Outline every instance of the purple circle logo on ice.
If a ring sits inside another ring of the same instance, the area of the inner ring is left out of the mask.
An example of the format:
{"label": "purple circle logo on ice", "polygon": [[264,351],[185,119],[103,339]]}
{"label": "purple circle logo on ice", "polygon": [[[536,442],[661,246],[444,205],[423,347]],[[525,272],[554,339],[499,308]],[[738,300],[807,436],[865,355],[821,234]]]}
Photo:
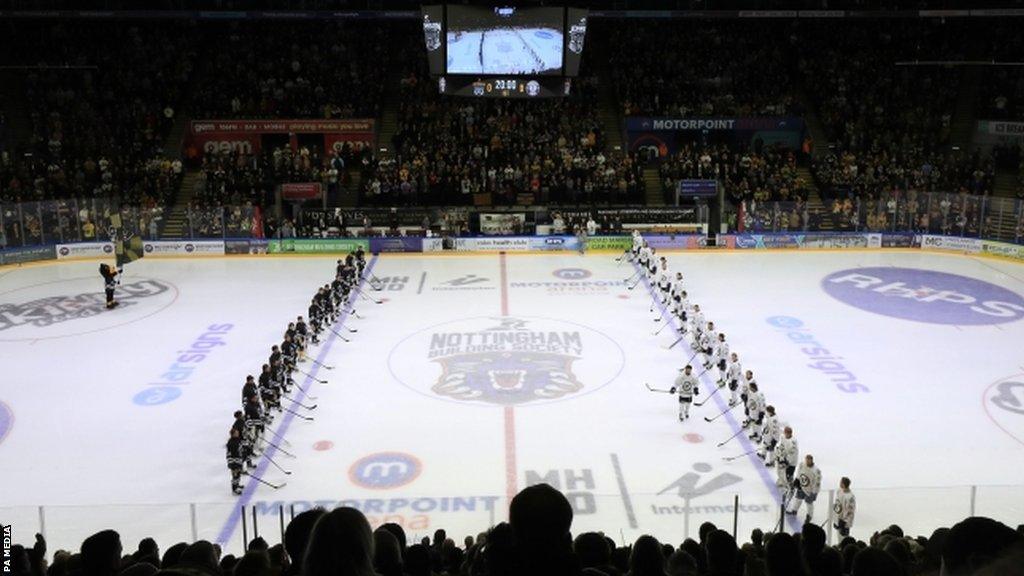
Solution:
{"label": "purple circle logo on ice", "polygon": [[0,401],[0,444],[5,439],[10,431],[13,427],[14,417],[12,410],[4,402]]}
{"label": "purple circle logo on ice", "polygon": [[562,268],[554,271],[553,275],[558,278],[565,280],[579,280],[588,278],[592,276],[592,273],[588,270],[580,268]]}
{"label": "purple circle logo on ice", "polygon": [[368,455],[353,463],[349,470],[349,478],[352,483],[363,488],[376,489],[391,489],[408,485],[416,479],[422,471],[422,464],[419,459],[412,455],[400,452],[381,452]]}
{"label": "purple circle logo on ice", "polygon": [[867,267],[839,271],[826,276],[822,282],[823,289],[834,298],[863,310],[902,319],[937,324],[962,325],[981,325],[1011,322],[1024,317],[1024,297],[1008,289],[980,280],[956,274],[922,269],[890,267]]}

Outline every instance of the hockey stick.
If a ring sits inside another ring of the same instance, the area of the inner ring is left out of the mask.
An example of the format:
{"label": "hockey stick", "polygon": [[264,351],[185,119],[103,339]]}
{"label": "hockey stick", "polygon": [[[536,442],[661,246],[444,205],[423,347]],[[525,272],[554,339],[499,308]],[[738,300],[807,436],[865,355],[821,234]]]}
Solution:
{"label": "hockey stick", "polygon": [[242,474],[267,486],[272,489],[276,490],[286,486],[286,483],[276,484],[271,483],[264,480],[256,476],[251,475],[247,471],[243,471]]}
{"label": "hockey stick", "polygon": [[671,390],[659,389],[654,388],[649,385],[649,383],[644,384],[649,391],[663,393],[673,393]]}
{"label": "hockey stick", "polygon": [[311,374],[301,369],[297,368],[295,368],[295,370],[305,375],[315,381],[322,384],[326,384],[328,382],[325,380],[321,380],[315,377]]}
{"label": "hockey stick", "polygon": [[290,408],[283,408],[284,411],[289,413],[297,417],[306,421],[312,421],[315,419],[312,417],[310,417],[299,414],[299,413],[289,409]]}
{"label": "hockey stick", "polygon": [[358,319],[365,319],[363,316],[359,315],[357,311],[353,308],[349,311],[351,315]]}
{"label": "hockey stick", "polygon": [[627,256],[630,252],[630,249],[626,248],[620,256],[615,259],[615,261],[621,263]]}
{"label": "hockey stick", "polygon": [[291,475],[292,473],[291,471],[287,470],[280,465],[278,463],[268,456],[267,455],[267,460],[285,474],[287,475]]}
{"label": "hockey stick", "polygon": [[[739,406],[739,403],[729,406],[726,410],[711,418],[704,417],[704,421],[711,422],[715,420],[729,412],[738,406]],[[716,389],[721,391],[721,388]]]}
{"label": "hockey stick", "polygon": [[698,407],[702,406],[708,402],[712,398],[720,391],[724,388],[718,387],[716,385],[714,392],[711,393],[704,401],[700,402],[695,402],[694,405]]}
{"label": "hockey stick", "polygon": [[329,370],[333,370],[334,366],[324,364],[312,358],[308,358],[315,364],[318,365],[323,368]]}
{"label": "hockey stick", "polygon": [[359,291],[359,296],[376,304],[383,304],[383,301],[379,300],[377,300],[369,296],[362,291]]}
{"label": "hockey stick", "polygon": [[332,328],[328,327],[329,330],[333,333],[339,338],[346,342],[351,342],[351,340],[343,335]]}
{"label": "hockey stick", "polygon": [[358,329],[351,328],[343,325],[342,327],[343,327],[350,333],[357,333],[358,331]]}
{"label": "hockey stick", "polygon": [[656,331],[651,335],[658,336],[666,327],[670,325],[670,323],[665,323]]}
{"label": "hockey stick", "polygon": [[741,427],[737,432],[726,440],[716,445],[720,448],[738,436],[745,431],[745,429]]}
{"label": "hockey stick", "polygon": [[628,290],[632,290],[635,289],[638,284],[642,281],[644,277],[642,271],[639,276],[635,282],[630,286],[628,286]]}
{"label": "hockey stick", "polygon": [[291,443],[277,432],[269,428],[265,429],[274,435],[275,439],[279,441],[288,446],[291,446]]}
{"label": "hockey stick", "polygon": [[295,386],[302,391],[309,400],[311,400],[315,401],[319,398],[315,396],[310,394],[307,390],[297,383],[295,383]]}
{"label": "hockey stick", "polygon": [[749,451],[744,453],[736,456],[728,457],[723,457],[723,460],[729,462],[742,458],[751,454],[755,453],[756,450],[751,450]]}
{"label": "hockey stick", "polygon": [[289,396],[285,396],[286,399],[299,406],[305,409],[310,410],[314,410],[318,407],[317,403],[310,406],[303,404],[297,400]]}
{"label": "hockey stick", "polygon": [[295,458],[295,455],[285,450],[279,446],[273,443],[268,440],[266,440],[267,445],[271,446],[278,450],[278,451],[291,458]]}
{"label": "hockey stick", "polygon": [[[684,339],[684,336],[680,336],[665,349],[670,350],[673,348],[680,342]],[[666,326],[668,325],[667,323]]]}

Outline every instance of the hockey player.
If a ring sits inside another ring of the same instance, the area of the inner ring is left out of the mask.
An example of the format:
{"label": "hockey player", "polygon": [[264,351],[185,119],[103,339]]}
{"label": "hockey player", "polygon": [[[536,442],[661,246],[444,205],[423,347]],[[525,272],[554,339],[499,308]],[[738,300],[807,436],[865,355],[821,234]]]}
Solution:
{"label": "hockey player", "polygon": [[244,410],[246,430],[251,447],[252,445],[253,454],[257,454],[262,448],[262,438],[265,424],[264,419],[263,410],[256,395],[252,395],[247,401]]}
{"label": "hockey player", "polygon": [[642,273],[646,273],[649,267],[653,254],[653,250],[647,244],[646,240],[641,240],[642,244],[637,256],[637,263],[639,264]]}
{"label": "hockey player", "polygon": [[235,419],[232,425],[232,431],[237,432],[241,441],[241,456],[245,463],[250,468],[254,468],[255,464],[252,461],[252,446],[247,431],[246,423],[243,411],[238,410],[233,413]]}
{"label": "hockey player", "polygon": [[679,320],[679,332],[684,334],[687,332],[689,308],[689,303],[686,290],[680,292],[679,298],[674,304],[673,312]]}
{"label": "hockey player", "polygon": [[687,365],[677,377],[673,386],[669,393],[678,394],[679,410],[679,421],[685,421],[689,416],[689,410],[695,396],[699,395],[698,380],[692,373],[692,365]]}
{"label": "hockey player", "polygon": [[670,295],[675,305],[679,305],[681,303],[685,290],[683,284],[683,277],[681,272],[677,272],[671,283]]}
{"label": "hockey player", "polygon": [[636,260],[643,246],[643,239],[639,231],[635,229],[632,232],[632,246],[630,251],[632,255],[630,259],[631,261]]}
{"label": "hockey player", "polygon": [[308,315],[310,319],[311,341],[315,344],[319,343],[319,335],[322,330],[322,323],[321,323],[319,307],[316,298],[314,297],[308,309]]}
{"label": "hockey player", "polygon": [[[720,382],[725,380],[728,361],[730,357],[730,348],[724,333],[719,333],[716,339],[712,341],[713,349],[713,353],[708,366],[715,365],[718,369]],[[713,327],[709,324],[709,328],[708,332],[713,332]]]}
{"label": "hockey player", "polygon": [[793,435],[793,431],[791,427],[787,426],[783,429],[783,436],[779,440],[774,451],[778,475],[777,484],[781,489],[790,486],[792,482],[796,464],[799,456],[798,443],[796,439]]}
{"label": "hockey player", "polygon": [[751,431],[749,437],[755,441],[760,441],[765,409],[765,400],[763,394],[759,392],[756,382],[750,381],[747,398],[745,402],[745,406],[747,411],[747,419],[743,427],[751,426]]}
{"label": "hockey player", "polygon": [[694,350],[697,350],[697,340],[701,331],[703,330],[706,320],[703,312],[698,304],[694,304],[692,308],[692,314],[690,315],[691,329],[694,335]]}
{"label": "hockey player", "polygon": [[296,366],[297,348],[292,339],[291,335],[286,332],[280,349],[281,349],[282,360],[284,364],[289,370],[293,370]]}
{"label": "hockey player", "polygon": [[648,265],[646,270],[648,278],[652,280],[656,278],[659,262],[656,251],[653,247],[648,247],[649,253]]}
{"label": "hockey player", "polygon": [[237,429],[232,428],[230,432],[230,437],[226,446],[226,454],[227,466],[231,474],[231,482],[232,492],[236,495],[241,494],[244,487],[240,482],[240,478],[243,470],[243,448],[240,434]]}
{"label": "hockey player", "polygon": [[737,402],[737,392],[740,382],[743,378],[743,372],[741,364],[736,353],[731,353],[728,367],[723,380],[719,380],[719,387],[727,383],[731,394],[731,398],[729,402],[730,407],[735,406]]}
{"label": "hockey player", "polygon": [[294,322],[296,341],[298,352],[298,360],[300,363],[307,361],[306,350],[309,334],[308,328],[304,321],[302,316],[298,316],[295,323]]}
{"label": "hockey player", "polygon": [[[661,269],[658,276],[657,285],[661,295],[661,304],[666,304],[670,301],[672,284],[668,273],[666,269]],[[661,259],[664,263],[664,258]]]}
{"label": "hockey player", "polygon": [[815,501],[821,487],[821,470],[815,466],[813,456],[808,454],[801,463],[792,484],[796,491],[795,497],[791,499],[787,514],[796,515],[802,503],[806,503],[807,509],[804,522],[809,524],[812,520]]}
{"label": "hockey player", "polygon": [[833,505],[833,512],[835,516],[835,520],[834,527],[842,537],[848,536],[852,527],[856,511],[856,499],[850,488],[851,480],[847,477],[842,477],[839,484],[840,488],[839,492]]}
{"label": "hockey player", "polygon": [[257,393],[257,386],[252,375],[247,376],[247,377],[242,390],[241,404],[244,405],[248,398],[249,398]]}
{"label": "hockey player", "polygon": [[764,460],[767,467],[774,467],[774,457],[775,451],[779,438],[779,423],[776,415],[774,406],[768,405],[765,410],[766,414],[764,418],[764,422],[761,434],[761,448],[757,454]]}

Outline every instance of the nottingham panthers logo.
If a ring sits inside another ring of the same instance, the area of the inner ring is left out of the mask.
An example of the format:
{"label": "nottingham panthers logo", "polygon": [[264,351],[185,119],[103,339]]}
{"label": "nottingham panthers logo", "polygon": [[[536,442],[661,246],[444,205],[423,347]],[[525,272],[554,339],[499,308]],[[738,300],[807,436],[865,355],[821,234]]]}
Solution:
{"label": "nottingham panthers logo", "polygon": [[553,401],[598,390],[616,377],[624,364],[621,348],[605,335],[583,326],[556,320],[526,317],[483,317],[450,322],[410,335],[393,350],[389,362],[392,373],[405,385],[419,392],[436,398],[482,405],[512,406]]}

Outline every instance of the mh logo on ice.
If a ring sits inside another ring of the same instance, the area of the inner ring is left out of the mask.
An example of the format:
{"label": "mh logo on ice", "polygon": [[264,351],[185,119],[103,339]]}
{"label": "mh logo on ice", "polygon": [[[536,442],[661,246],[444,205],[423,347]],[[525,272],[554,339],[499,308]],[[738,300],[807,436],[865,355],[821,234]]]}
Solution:
{"label": "mh logo on ice", "polygon": [[1008,289],[980,280],[946,272],[908,268],[882,267],[869,267],[838,271],[829,275],[822,282],[823,289],[834,298],[860,309],[901,319],[938,324],[965,325],[981,325],[1011,322],[1024,317],[1024,297]]}

